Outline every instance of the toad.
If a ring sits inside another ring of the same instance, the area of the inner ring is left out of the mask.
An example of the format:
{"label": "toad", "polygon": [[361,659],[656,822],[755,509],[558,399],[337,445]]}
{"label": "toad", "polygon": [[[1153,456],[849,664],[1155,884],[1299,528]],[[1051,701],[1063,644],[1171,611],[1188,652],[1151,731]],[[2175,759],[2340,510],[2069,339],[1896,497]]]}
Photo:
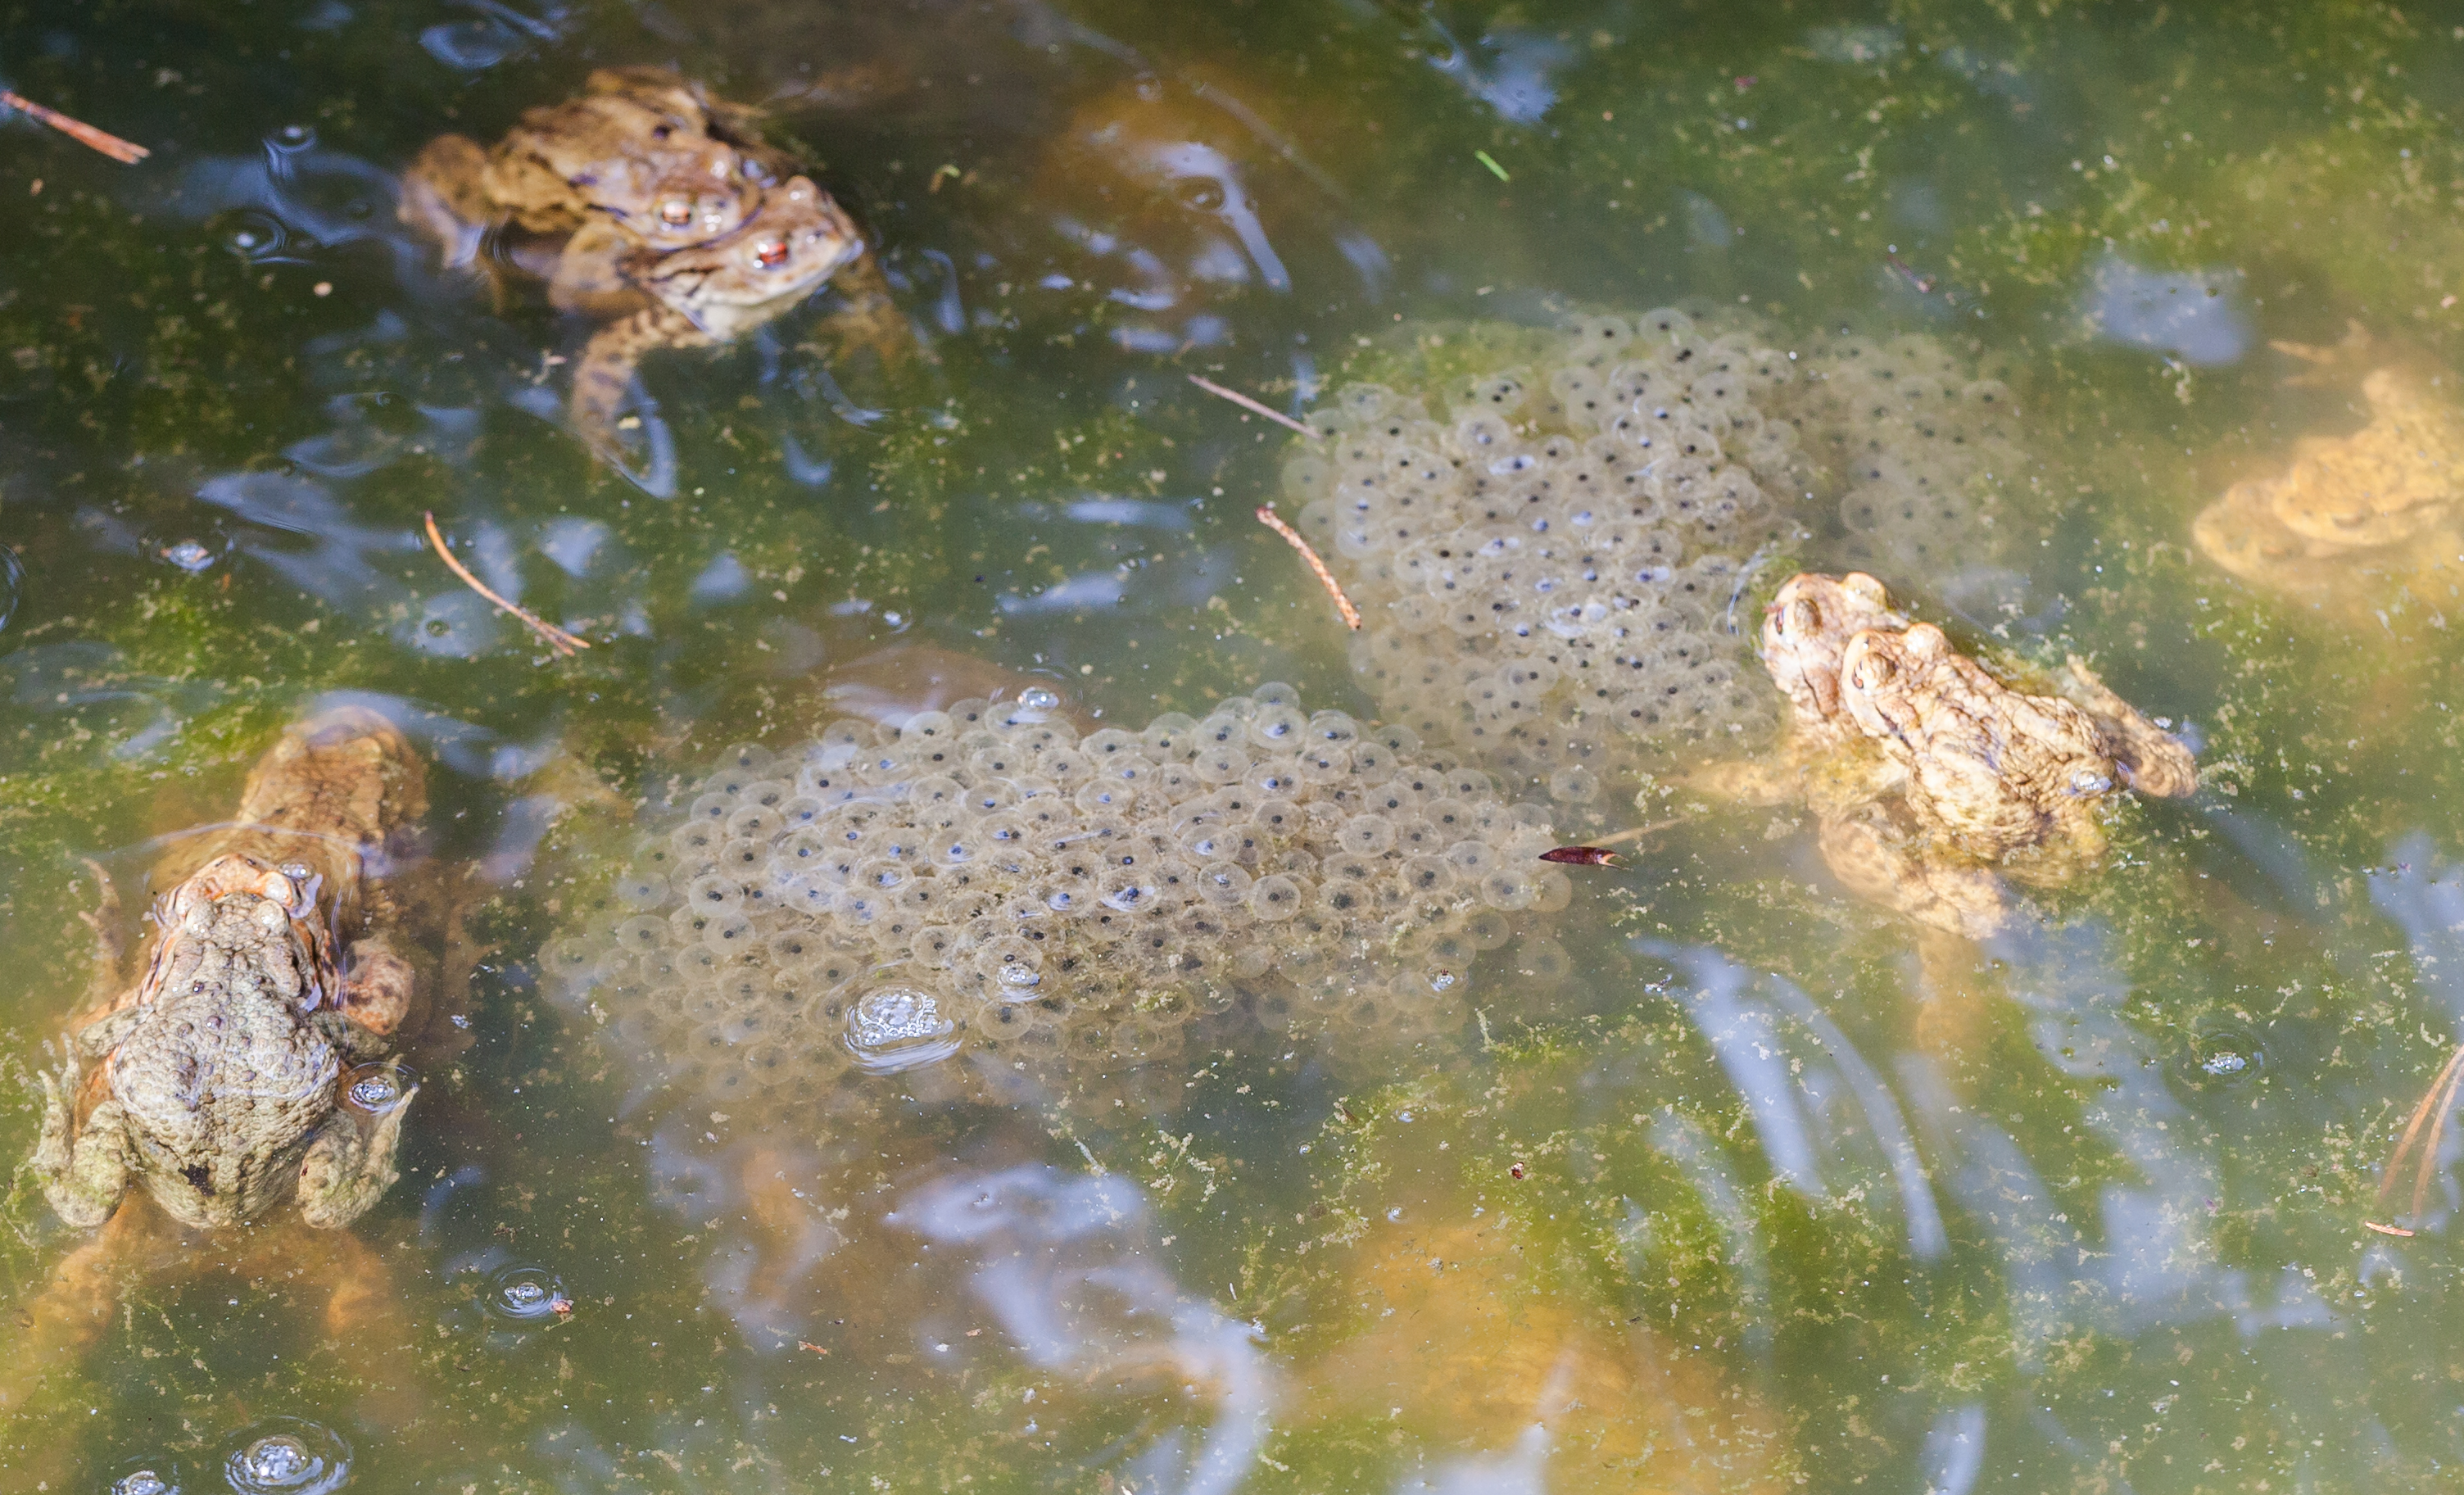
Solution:
{"label": "toad", "polygon": [[[448,265],[494,273],[500,262],[545,281],[550,303],[604,324],[580,358],[570,412],[577,433],[601,452],[621,456],[614,417],[642,355],[654,348],[720,344],[774,319],[835,278],[846,304],[833,319],[829,339],[842,352],[867,345],[893,363],[911,341],[853,220],[786,157],[752,135],[753,110],[719,100],[677,75],[660,69],[604,69],[592,75],[582,98],[533,110],[493,149],[458,134],[441,137],[425,147],[406,174],[399,215],[438,241]],[[481,253],[493,233],[502,253]]]}
{"label": "toad", "polygon": [[577,431],[603,448],[613,446],[616,415],[643,355],[657,348],[705,346],[725,342],[781,315],[864,253],[863,240],[851,218],[807,178],[796,177],[766,195],[754,216],[737,232],[708,244],[656,254],[637,252],[618,262],[619,275],[649,297],[651,303],[599,330],[585,346],[573,380],[572,415]]}
{"label": "toad", "polygon": [[[399,1089],[380,1065],[418,1008],[419,983],[394,926],[398,904],[383,885],[389,860],[425,808],[424,771],[400,733],[372,712],[345,707],[294,728],[251,775],[235,823],[179,859],[188,869],[154,911],[157,937],[142,978],[74,1022],[57,1071],[41,1076],[46,1115],[30,1168],[62,1220],[84,1229],[103,1224],[131,1186],[142,1186],[173,1220],[201,1228],[238,1225],[291,1200],[312,1226],[341,1227],[362,1215],[391,1183],[404,1115],[416,1086]],[[379,1115],[354,1103],[379,1093],[388,1097]],[[109,959],[98,984],[119,986]]]}
{"label": "toad", "polygon": [[[553,252],[562,252],[561,239],[595,222],[614,230],[625,243],[656,250],[704,243],[738,229],[768,188],[791,175],[786,158],[743,133],[751,113],[715,100],[674,74],[655,69],[601,69],[590,76],[582,98],[530,110],[495,148],[453,133],[429,142],[406,171],[400,217],[445,245],[450,266],[473,264],[486,231],[502,224],[528,235],[554,236]],[[538,246],[516,245],[517,262]]]}
{"label": "toad", "polygon": [[2385,587],[2372,585],[2373,578],[2401,583],[2431,569],[2452,569],[2464,546],[2464,416],[2454,374],[2424,359],[2392,353],[2357,325],[2332,349],[2280,341],[2274,348],[2312,366],[2288,384],[2342,384],[2355,373],[2369,419],[2362,429],[2344,436],[2304,436],[2296,443],[2290,464],[2278,474],[2238,482],[2193,519],[2192,538],[2211,561],[2245,581],[2337,613],[2355,615],[2384,600]]}
{"label": "toad", "polygon": [[2102,685],[2076,656],[2054,683],[2071,699],[2016,690],[1958,650],[1936,626],[1907,621],[1878,580],[1860,573],[1833,577],[1808,573],[1787,582],[1767,609],[1762,641],[1764,664],[1792,704],[1789,738],[1776,763],[1725,766],[1704,777],[1705,787],[1755,802],[1805,802],[1816,816],[1823,859],[1853,891],[1930,926],[1978,937],[1993,934],[2007,918],[2007,899],[1997,873],[2036,885],[2057,885],[2100,856],[2104,842],[2095,806],[2121,787],[2161,797],[2184,796],[2196,786],[2196,766],[2187,749]]}
{"label": "toad", "polygon": [[57,1071],[41,1077],[46,1111],[29,1170],[65,1222],[101,1231],[67,1256],[14,1316],[19,1332],[0,1372],[0,1408],[17,1409],[40,1380],[74,1364],[120,1316],[120,1305],[138,1285],[211,1265],[252,1279],[327,1282],[326,1332],[365,1345],[373,1396],[399,1413],[414,1394],[384,1371],[401,1330],[384,1264],[347,1229],[393,1183],[405,1117],[419,1088],[393,1055],[423,1033],[432,1003],[440,899],[403,879],[426,802],[424,765],[402,734],[373,711],[342,706],[293,726],[249,775],[236,816],[166,855],[154,871],[172,890],[155,904],[153,945],[134,984],[121,981],[116,898],[104,877],[104,909],[92,922],[101,947],[90,1007],[73,1022]]}

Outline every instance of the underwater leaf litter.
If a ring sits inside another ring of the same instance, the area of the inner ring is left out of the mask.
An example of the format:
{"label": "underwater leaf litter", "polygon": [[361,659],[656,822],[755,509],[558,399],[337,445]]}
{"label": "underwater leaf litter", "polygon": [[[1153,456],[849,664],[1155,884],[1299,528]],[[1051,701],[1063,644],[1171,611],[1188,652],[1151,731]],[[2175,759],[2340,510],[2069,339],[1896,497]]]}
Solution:
{"label": "underwater leaf litter", "polygon": [[[1639,1312],[1670,1345],[1714,1347],[1700,1352],[1720,1375],[1753,1378],[1754,1354],[1739,1345],[1754,1318],[1772,1327],[1776,1387],[1762,1394],[1774,1406],[1812,1409],[1786,1429],[1795,1457],[1823,1462],[1846,1455],[1859,1470],[1887,1468],[1923,1432],[1922,1403],[1887,1413],[1888,1396],[1847,1389],[1849,1357],[1894,1371],[1892,1385],[1974,1391],[2020,1383],[2068,1418],[2101,1387],[2136,1375],[2132,1358],[2168,1358],[2159,1333],[2134,1347],[2117,1335],[2055,1335],[2033,1351],[2042,1368],[2016,1374],[2010,1316],[1998,1294],[1986,1289],[2003,1261],[1986,1236],[1962,1229],[1925,1286],[1923,1329],[1898,1305],[1846,1328],[1837,1306],[1852,1285],[1910,1276],[1900,1230],[1890,1215],[1863,1215],[1855,1204],[1813,1205],[1761,1179],[1750,1121],[1683,1021],[1666,1016],[1665,998],[1645,997],[1630,1017],[1612,1000],[1596,1003],[1612,1015],[1603,1028],[1565,1022],[1481,1052],[1468,1067],[1390,1090],[1353,1094],[1357,1130],[1331,1122],[1304,1183],[1275,1185],[1277,1201],[1297,1200],[1280,1215],[1259,1210],[1246,1257],[1262,1264],[1257,1281],[1243,1280],[1241,1300],[1288,1283],[1277,1303],[1299,1301],[1279,1325],[1299,1336],[1289,1350],[1297,1364],[1374,1332],[1368,1302],[1351,1286],[1373,1249],[1363,1243],[1401,1222],[1385,1221],[1399,1153],[1417,1161],[1427,1132],[1410,1127],[1446,1127],[1462,1176],[1424,1186],[1445,1198],[1507,1198],[1498,1176],[1522,1161],[1528,1186],[1514,1206],[1526,1258],[1539,1258],[1531,1282],[1494,1289],[1501,1302],[1522,1292],[1561,1306],[1551,1310],[1599,1331]],[[2399,1112],[2436,1058],[2428,1044],[2399,1044],[2391,1036],[2420,1025],[2404,958],[2372,958],[2389,938],[2369,911],[2366,891],[2347,877],[2319,891],[2333,907],[2302,906],[2278,890],[2232,880],[2192,811],[2137,809],[2119,836],[2105,878],[2059,901],[2079,917],[2106,920],[2127,988],[2126,1021],[2146,1034],[2187,1035],[2210,1017],[2269,1033],[2272,1066],[2249,1085],[2209,1101],[2207,1092],[2179,1088],[2194,1110],[2234,1142],[2221,1154],[2232,1192],[2218,1199],[2216,1240],[2255,1260],[2321,1260],[2368,1200],[2370,1166],[2387,1123],[2374,1103],[2392,1101]],[[2119,653],[2135,619],[2156,628],[2181,614],[2184,588],[2217,599],[2200,617],[2224,673],[2201,724],[2210,732],[2205,759],[2230,764],[2234,805],[2256,804],[2290,826],[2312,861],[2321,867],[2374,864],[2398,831],[2427,827],[2435,838],[2451,830],[2434,796],[2408,794],[2403,824],[2383,824],[2371,802],[2389,769],[2353,757],[2335,725],[2363,711],[2376,692],[2431,697],[2453,680],[2424,630],[2397,645],[2289,624],[2182,553],[2183,521],[2223,483],[2181,451],[2245,439],[2255,458],[2276,451],[2300,427],[2231,434],[2229,418],[2212,414],[2263,397],[2266,374],[2200,374],[2179,400],[2172,381],[2116,366],[2122,354],[2052,346],[2057,333],[2029,331],[2041,362],[2030,391],[2038,406],[2078,415],[2047,416],[2067,440],[2093,447],[2110,416],[2125,456],[2085,458],[2103,489],[2081,523],[2057,500],[2047,502],[2046,538],[2081,560],[2062,640],[2091,639]],[[2297,336],[2328,339],[2344,314],[2388,320],[2436,304],[2379,246],[2403,242],[2422,267],[2448,257],[2428,252],[2448,210],[2428,186],[2409,182],[2429,169],[2388,164],[2394,148],[2413,148],[2417,163],[2436,151],[2438,131],[2420,130],[2417,110],[2385,71],[2442,38],[2416,33],[2378,12],[2330,11],[2281,42],[2255,31],[2233,55],[2277,74],[2285,55],[2318,58],[2319,75],[2303,85],[2336,111],[2319,108],[2320,132],[2239,148],[2221,163],[2189,164],[2156,144],[2167,120],[2140,121],[2141,136],[2035,144],[2046,183],[2035,198],[2016,196],[1991,230],[1974,229],[1937,257],[1947,282],[1978,281],[1996,318],[1986,326],[1990,339],[2011,319],[2001,308],[2031,297],[2056,319],[2066,311],[2079,267],[2101,251],[2106,235],[2182,266],[2267,259],[2309,289],[2292,297],[2301,306]],[[1816,288],[1785,293],[1788,303],[1818,306],[1868,299],[1885,233],[1876,221],[1859,221],[1836,179],[1846,171],[1892,172],[1895,150],[1931,154],[1972,138],[1975,161],[1997,165],[2026,117],[1958,128],[1986,111],[2008,109],[1960,67],[1932,60],[1918,48],[1945,46],[1926,38],[1969,31],[1969,19],[1910,10],[1897,17],[1903,40],[1870,80],[1864,72],[1792,54],[1757,64],[1756,88],[1738,96],[1724,61],[1653,59],[1670,78],[1673,112],[1680,95],[1698,119],[1681,127],[1605,80],[1577,85],[1598,90],[1626,143],[1585,163],[1579,139],[1559,147],[1576,164],[1557,166],[1561,179],[1622,199],[1638,160],[1649,160],[1656,185],[1683,181],[1751,224],[1745,253],[1772,253],[1753,246],[1754,235],[1776,231]],[[79,637],[105,637],[126,656],[125,669],[165,679],[279,683],[240,702],[209,707],[176,749],[178,768],[205,768],[229,778],[288,708],[282,696],[319,685],[402,690],[406,694],[451,697],[470,690],[470,671],[487,671],[495,696],[488,703],[492,720],[533,723],[581,680],[602,679],[611,700],[574,719],[593,737],[584,753],[614,775],[659,754],[639,745],[655,735],[658,700],[636,682],[647,668],[689,698],[701,686],[724,689],[757,651],[723,617],[715,628],[692,624],[714,649],[664,662],[608,649],[606,661],[561,667],[558,675],[514,667],[513,662],[396,661],[390,647],[365,620],[333,619],[319,636],[289,635],[287,649],[267,667],[275,630],[250,624],[246,610],[189,600],[207,594],[194,578],[165,577],[165,588],[187,588],[179,605],[113,604]],[[1730,959],[1792,975],[1855,1035],[1859,1048],[1885,1050],[1885,1033],[1921,1017],[1903,993],[1895,965],[1903,941],[1861,911],[1848,911],[1845,948],[1836,956],[1815,954],[1809,935],[1841,924],[1835,896],[1810,891],[1803,877],[1754,888],[1725,886],[1737,856],[1726,846],[1646,856],[1644,891],[1655,912],[1628,926],[1647,934],[1713,933]],[[689,500],[669,509],[635,502],[636,515],[614,525],[622,540],[659,570],[644,588],[670,619],[693,618],[679,599],[708,553],[691,553],[709,535],[726,535],[765,593],[795,564],[820,581],[916,605],[968,563],[912,560],[912,549],[847,539],[745,480],[714,487],[697,516]],[[2041,1053],[2020,1019],[1972,1013],[1951,1072],[1970,1091],[1998,1091],[2019,1145],[2080,1219],[2092,1218],[2097,1189],[2137,1176],[2105,1143],[2064,1139],[2081,1098],[2108,1082],[2045,1078]],[[95,805],[111,805],[113,819],[141,829],[154,764],[55,766],[73,732],[30,745],[38,756],[28,769],[11,768],[11,845],[28,848],[11,919],[55,898],[40,928],[71,927],[74,891],[53,891],[71,847],[96,845]],[[1652,1058],[1615,1084],[1651,1096],[1665,1088],[1693,1130],[1728,1151],[1757,1204],[1755,1234],[1768,1252],[1769,1308],[1749,1312],[1730,1238],[1724,1238],[1650,1121],[1659,1105],[1600,1122],[1572,1125],[1555,1112],[1583,1072],[1633,1055],[1639,1046]],[[868,1445],[868,1465],[903,1478],[973,1474],[1032,1484],[1036,1462],[972,1435],[934,1451],[928,1397],[854,1421]],[[2065,59],[2081,27],[2065,19],[2013,25],[1999,56],[2021,74],[2057,70],[2076,88],[2105,87],[2128,98],[2085,106],[2105,121],[2166,107],[2215,121],[2224,106],[2194,100],[2199,78],[2125,85]],[[1342,1477],[1372,1478],[1390,1455],[1384,1408],[1361,1409],[1272,1444],[1271,1453],[1292,1470],[1290,1488]],[[903,428],[885,439],[875,473],[882,500],[937,526],[939,496],[984,482],[968,470],[955,482],[947,470],[954,460],[922,428]],[[142,440],[143,430],[164,430],[140,395],[110,429],[127,446],[168,451],[212,437],[216,461],[248,461],[270,447],[231,430],[237,409],[216,416],[211,405],[180,405],[179,430]],[[2276,1409],[2206,1428],[2218,1442],[2255,1440],[2243,1470],[2283,1467],[2314,1430],[2289,1387]],[[1809,111],[1795,137],[1830,128],[1830,109],[1852,121],[1878,108],[1885,116],[1855,147],[1824,142],[1848,161],[1777,160],[1790,102]],[[627,1307],[691,1317],[694,1291],[680,1251],[671,1271],[645,1267],[624,1285]],[[495,1390],[469,1392],[472,1423],[546,1415],[546,1347],[566,1330],[541,1336],[537,1382],[509,1414]],[[96,349],[64,345],[36,361],[28,395],[95,381]],[[561,453],[506,469],[541,489],[586,488],[603,499],[616,490]],[[1129,421],[1100,420],[1083,445],[1130,453],[1123,467],[1172,462]],[[1196,1221],[1224,1207],[1221,1191],[1203,1205],[1183,1203],[1205,1193],[1194,1173],[1168,1191],[1147,1172],[1158,1209],[1196,1234]],[[130,236],[98,210],[77,233],[90,263],[127,252],[123,264],[143,284]],[[2232,1337],[2179,1339],[2192,1373],[2162,1374],[2222,1399],[2239,1384],[2202,1379]],[[2281,215],[2254,216],[2253,188],[2338,208],[2338,217],[2287,229]],[[1041,468],[1020,465],[1015,489],[1111,477],[1111,470],[1075,456]],[[2434,709],[2382,705],[2369,734],[2408,741],[2431,730]],[[678,1448],[677,1479],[722,1479],[735,1451],[717,1444]],[[674,1374],[668,1395],[688,1404],[718,1356],[707,1331],[691,1337],[700,1367]],[[1344,377],[1441,386],[1464,369],[1432,365],[1410,378],[1361,359]],[[715,412],[692,433],[692,467],[706,471],[725,448]],[[427,1353],[429,1385],[462,1386],[477,1370],[441,1351]],[[187,331],[154,325],[148,346],[166,359],[193,363]],[[654,1250],[677,1227],[656,1216],[609,1238]],[[2189,242],[2147,231],[2148,204],[2163,200],[2175,225],[2206,224]],[[2448,787],[2444,752],[2424,752],[2405,765],[2434,788]],[[769,724],[757,703],[733,727],[703,730],[716,740],[739,733],[758,736]],[[1704,837],[1750,843],[1762,817],[1725,811],[1737,824]],[[1270,483],[1263,461],[1226,468],[1234,499],[1243,474],[1262,493]],[[1698,101],[1721,95],[1723,113],[1754,117],[1749,131],[1723,128]],[[294,334],[264,332],[266,346],[234,367],[265,367]],[[1633,1198],[1652,1220],[1648,1239],[1619,1235]],[[1642,241],[1686,231],[1664,201],[1644,219],[1664,218]],[[1497,151],[1516,167],[1517,186],[1549,181],[1524,154]],[[2072,173],[2068,163],[2107,154],[2129,164],[2118,170]],[[386,505],[389,519],[415,519],[415,481]],[[956,444],[997,440],[1021,416],[981,419],[994,435],[959,434]],[[976,1427],[960,1394],[948,1394],[946,1426]],[[2249,67],[2214,67],[2211,88],[2228,95]],[[64,429],[55,439],[86,450],[123,444]],[[616,1169],[590,1189],[621,1194],[639,1185]],[[1327,1219],[1287,1231],[1281,1221],[1325,1202]],[[2165,41],[2162,31],[2113,44],[2117,56]],[[1630,997],[1636,983],[1609,967],[1594,980]],[[2106,392],[2141,379],[2154,398],[2123,400]],[[216,1302],[209,1289],[186,1293],[180,1305],[201,1313]],[[2254,281],[2248,291],[2270,311],[2284,293]],[[194,282],[150,284],[145,295],[189,295]],[[2343,1055],[2315,1070],[2294,1067],[2293,1056]],[[953,370],[954,383],[987,383],[994,369]],[[1129,1425],[1130,1415],[1088,1407],[1089,1433],[1102,1417]],[[1671,293],[1716,288],[1711,268]],[[471,1447],[502,1446],[508,1430],[473,1435]],[[2184,931],[2248,934],[2186,945]],[[1758,200],[1779,210],[1749,219],[1735,205]],[[2147,90],[2182,89],[2173,105],[2137,97]],[[1126,1141],[1107,1162],[1128,1171],[1135,1151]],[[1747,1475],[1797,1467],[1777,1454]],[[2433,318],[2420,333],[2438,348],[2448,337]],[[1203,671],[1184,669],[1179,678],[1206,691]],[[1304,1255],[1300,1242],[1325,1240],[1352,1233]],[[1871,165],[1855,162],[1856,149],[1875,144]],[[366,635],[357,651],[338,648],[352,633]],[[1415,1124],[1393,1118],[1401,1110],[1422,1108]],[[2255,1251],[2253,1239],[2298,1238]],[[2343,96],[2365,87],[2371,97],[2353,106]],[[2174,551],[2147,554],[2150,540],[2169,540]],[[2113,550],[2123,538],[2136,548],[2117,561]],[[1683,871],[1677,890],[1652,885]],[[236,389],[237,383],[202,378],[207,386]],[[2148,666],[2149,679],[2183,667]],[[17,510],[13,481],[0,493]]]}

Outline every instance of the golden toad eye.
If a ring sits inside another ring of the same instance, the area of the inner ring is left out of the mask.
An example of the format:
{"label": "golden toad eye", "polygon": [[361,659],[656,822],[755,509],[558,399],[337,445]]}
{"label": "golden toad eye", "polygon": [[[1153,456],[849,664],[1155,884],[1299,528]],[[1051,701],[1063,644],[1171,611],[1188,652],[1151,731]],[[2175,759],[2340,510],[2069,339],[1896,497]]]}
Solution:
{"label": "golden toad eye", "polygon": [[764,269],[777,269],[789,259],[790,252],[788,244],[782,239],[773,239],[756,245],[755,255],[758,265]]}
{"label": "golden toad eye", "polygon": [[692,204],[681,198],[671,198],[663,202],[658,208],[658,215],[662,222],[671,227],[681,227],[689,223],[694,214]]}
{"label": "golden toad eye", "polygon": [[1819,628],[1819,619],[1816,610],[1810,601],[1799,599],[1791,601],[1782,614],[1782,632],[1790,636],[1810,636]]}

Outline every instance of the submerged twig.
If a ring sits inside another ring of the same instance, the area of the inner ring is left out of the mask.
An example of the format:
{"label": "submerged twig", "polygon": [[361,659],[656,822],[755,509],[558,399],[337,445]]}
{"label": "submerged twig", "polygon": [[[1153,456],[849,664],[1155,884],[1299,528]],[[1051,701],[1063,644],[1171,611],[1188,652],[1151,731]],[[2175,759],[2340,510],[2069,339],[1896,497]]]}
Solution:
{"label": "submerged twig", "polygon": [[1324,433],[1305,423],[1285,415],[1250,397],[1193,373],[1186,376],[1191,383],[1205,391],[1226,400],[1311,439],[1323,439]]}
{"label": "submerged twig", "polygon": [[29,99],[10,90],[0,88],[0,103],[24,114],[117,161],[133,165],[149,157],[150,150]]}
{"label": "submerged twig", "polygon": [[[2374,1209],[2384,1215],[2403,1163],[2418,1142],[2424,1145],[2415,1168],[2409,1216],[2416,1223],[2421,1220],[2448,1119],[2460,1080],[2464,1080],[2464,1045],[2458,1045],[2410,1116],[2406,1129],[2384,1168],[2382,1180]],[[2375,1232],[2394,1236],[2411,1236],[2414,1231],[2365,1220],[2365,1225]]]}
{"label": "submerged twig", "polygon": [[1648,834],[1683,824],[1686,817],[1677,817],[1597,837],[1590,844],[1594,847],[1603,847],[1639,839]]}
{"label": "submerged twig", "polygon": [[589,642],[541,619],[494,591],[481,582],[451,553],[431,513],[424,513],[428,538],[438,555],[462,581],[488,601],[516,617],[544,640],[561,656],[569,656],[578,649],[590,647]]}
{"label": "submerged twig", "polygon": [[1267,504],[1256,509],[1256,517],[1280,535],[1298,551],[1332,599],[1349,629],[1357,630],[1363,626],[1362,617],[1327,566],[1310,544]]}

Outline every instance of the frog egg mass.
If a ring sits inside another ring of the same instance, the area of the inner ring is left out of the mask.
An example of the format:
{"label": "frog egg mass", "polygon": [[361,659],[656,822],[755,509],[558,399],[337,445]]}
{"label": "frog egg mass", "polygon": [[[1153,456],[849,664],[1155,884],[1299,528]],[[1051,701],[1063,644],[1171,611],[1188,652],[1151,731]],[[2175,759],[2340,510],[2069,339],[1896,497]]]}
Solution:
{"label": "frog egg mass", "polygon": [[1785,351],[1760,324],[1661,309],[1638,318],[1585,317],[1536,359],[1411,392],[1355,384],[1309,417],[1330,439],[1303,445],[1283,470],[1283,489],[1367,621],[1351,644],[1353,669],[1378,703],[1438,752],[1453,751],[1566,806],[1624,804],[1610,788],[1682,745],[1751,738],[1777,725],[1777,701],[1746,654],[1760,619],[1738,615],[1757,550],[1808,525],[1845,531],[1839,549],[1854,561],[1892,574],[1926,574],[1973,560],[1992,521],[1995,491],[2019,465],[2008,431],[2011,393],[1928,337],[1829,337]]}
{"label": "frog egg mass", "polygon": [[[1513,938],[1519,914],[1562,909],[1573,892],[1565,873],[1536,859],[1555,842],[1542,807],[1504,802],[1488,774],[1424,748],[1411,728],[1364,726],[1338,711],[1307,712],[1289,688],[1268,684],[1199,718],[1166,714],[1137,732],[1110,728],[1083,736],[1040,709],[969,701],[887,726],[847,720],[789,753],[741,746],[677,800],[682,812],[644,838],[605,896],[541,954],[543,978],[566,1005],[600,1020],[627,1062],[670,1055],[670,1080],[731,1107],[826,1102],[835,1088],[962,1054],[990,1078],[1023,1077],[1049,1096],[1125,1067],[1177,1056],[1198,1033],[1247,1023],[1348,1051],[1454,1031],[1467,1020],[1475,958]],[[1539,982],[1564,974],[1564,952],[1537,934],[1518,954]]]}

